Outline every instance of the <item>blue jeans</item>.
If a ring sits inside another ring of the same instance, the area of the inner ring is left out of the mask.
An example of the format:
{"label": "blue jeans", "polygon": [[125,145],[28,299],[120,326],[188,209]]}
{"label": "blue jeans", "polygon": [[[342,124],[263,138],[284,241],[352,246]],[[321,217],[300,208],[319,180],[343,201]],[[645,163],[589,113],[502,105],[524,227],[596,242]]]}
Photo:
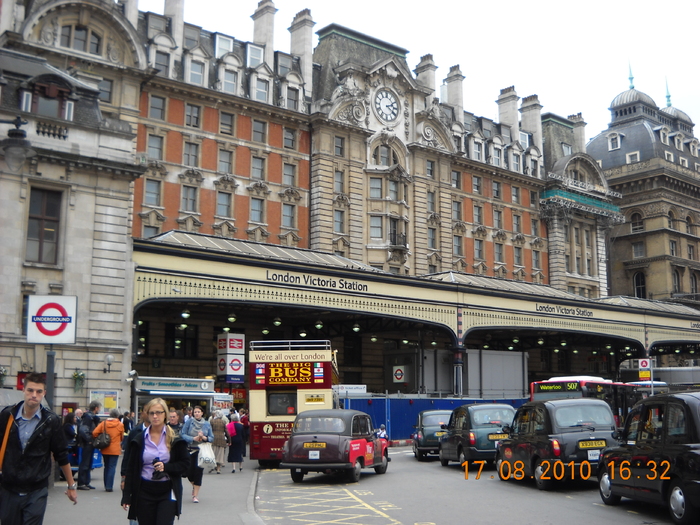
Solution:
{"label": "blue jeans", "polygon": [[106,490],[112,490],[117,465],[119,457],[118,455],[103,455],[104,473],[104,486]]}
{"label": "blue jeans", "polygon": [[90,444],[82,445],[82,452],[78,475],[78,486],[88,486],[91,482],[91,473],[93,461],[93,455],[94,447]]}

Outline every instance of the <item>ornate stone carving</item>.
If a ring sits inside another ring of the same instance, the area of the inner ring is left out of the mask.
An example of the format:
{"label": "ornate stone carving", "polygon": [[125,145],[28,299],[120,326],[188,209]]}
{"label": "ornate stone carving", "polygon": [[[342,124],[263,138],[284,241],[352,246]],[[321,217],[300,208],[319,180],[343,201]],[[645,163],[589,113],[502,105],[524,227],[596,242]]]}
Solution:
{"label": "ornate stone carving", "polygon": [[512,242],[516,244],[524,244],[526,239],[525,240],[525,236],[521,233],[515,233],[512,238]]}
{"label": "ornate stone carving", "polygon": [[427,219],[428,224],[435,225],[437,225],[436,226],[441,224],[441,219],[439,214],[435,212],[430,212]]}
{"label": "ornate stone carving", "polygon": [[299,191],[294,188],[286,188],[278,193],[279,196],[282,201],[293,202],[297,202],[301,200],[302,196]]}
{"label": "ornate stone carving", "polygon": [[356,100],[346,106],[338,113],[336,118],[340,121],[344,121],[355,125],[362,126],[369,114],[368,108],[363,100]]}
{"label": "ornate stone carving", "polygon": [[56,44],[56,38],[58,34],[58,22],[57,17],[54,17],[50,20],[46,21],[41,31],[40,38],[42,43],[49,46]]}
{"label": "ornate stone carving", "polygon": [[507,234],[505,230],[501,229],[498,229],[493,231],[492,236],[493,238],[498,240],[505,241],[507,238]]}
{"label": "ornate stone carving", "polygon": [[271,191],[265,182],[261,181],[255,181],[247,187],[247,190],[252,193],[254,193],[259,196],[265,196],[270,195]]}
{"label": "ornate stone carving", "polygon": [[238,182],[232,174],[223,174],[220,178],[213,181],[213,183],[217,189],[222,190],[229,191],[233,191],[240,186]]}
{"label": "ornate stone carving", "polygon": [[461,221],[455,221],[452,226],[453,231],[455,231],[455,233],[464,234],[467,232],[467,225],[465,222]]}
{"label": "ornate stone carving", "polygon": [[544,241],[542,238],[538,237],[537,237],[533,239],[530,244],[534,247],[541,247],[544,245]]}
{"label": "ornate stone carving", "polygon": [[164,179],[169,173],[163,164],[157,161],[150,161],[147,168],[146,175],[152,177],[158,177]]}
{"label": "ornate stone carving", "polygon": [[344,193],[334,194],[333,201],[334,205],[338,207],[349,208],[351,204],[348,195]]}
{"label": "ornate stone carving", "polygon": [[442,142],[433,128],[429,126],[424,126],[422,134],[422,142],[427,145],[434,148],[443,150],[447,150],[446,146]]}
{"label": "ornate stone carving", "polygon": [[486,237],[487,233],[487,228],[483,225],[477,225],[472,229],[472,233],[474,236],[483,238]]}
{"label": "ornate stone carving", "polygon": [[121,63],[122,50],[121,50],[113,38],[110,38],[107,45],[107,56],[110,61],[114,63]]}
{"label": "ornate stone carving", "polygon": [[198,232],[200,228],[203,224],[198,218],[192,215],[183,216],[175,220],[180,225],[180,229],[193,232]]}
{"label": "ornate stone carving", "polygon": [[202,173],[198,169],[190,168],[178,176],[183,183],[200,185],[204,180]]}
{"label": "ornate stone carving", "polygon": [[225,220],[214,224],[212,227],[216,235],[223,237],[229,238],[233,238],[235,233],[237,229],[233,223],[229,220]]}
{"label": "ornate stone carving", "polygon": [[263,242],[271,234],[261,226],[256,226],[246,230],[246,234],[248,235],[248,240],[259,242]]}

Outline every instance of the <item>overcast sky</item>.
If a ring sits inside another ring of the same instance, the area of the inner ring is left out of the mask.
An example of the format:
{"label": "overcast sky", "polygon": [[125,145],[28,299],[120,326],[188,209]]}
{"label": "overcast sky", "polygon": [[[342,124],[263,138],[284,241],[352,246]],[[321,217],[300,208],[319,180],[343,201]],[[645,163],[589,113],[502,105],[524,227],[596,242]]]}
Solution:
{"label": "overcast sky", "polygon": [[[440,0],[426,3],[401,0],[354,0],[348,3],[329,0],[275,0],[276,12],[274,50],[289,52],[290,42],[289,27],[296,13],[308,7],[315,22],[314,31],[336,23],[409,50],[408,65],[413,70],[424,54],[432,54],[437,67],[436,78],[440,85],[452,66],[459,65],[464,76],[464,109],[479,115],[497,120],[496,100],[501,89],[513,85],[521,98],[537,93],[544,111],[566,116],[581,112],[587,124],[585,138],[590,139],[607,128],[610,118],[609,105],[615,96],[629,88],[629,68],[631,64],[635,88],[649,95],[659,107],[666,107],[666,81],[673,106],[686,112],[695,123],[700,122],[700,106],[697,23],[700,19],[700,1],[663,2],[618,0],[589,0],[585,2],[566,2],[551,0],[504,0],[496,1]],[[185,0],[185,22],[202,26],[205,30],[222,32],[242,41],[253,41],[253,21],[250,17],[257,7],[258,0]],[[164,0],[139,0],[140,11],[163,12]]]}

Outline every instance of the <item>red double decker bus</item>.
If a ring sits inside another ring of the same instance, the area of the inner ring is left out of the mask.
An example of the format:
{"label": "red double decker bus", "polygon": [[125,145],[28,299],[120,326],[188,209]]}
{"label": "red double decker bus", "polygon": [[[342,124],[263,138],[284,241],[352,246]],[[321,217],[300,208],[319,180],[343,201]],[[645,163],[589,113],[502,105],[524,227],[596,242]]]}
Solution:
{"label": "red double decker bus", "polygon": [[254,341],[250,343],[249,361],[250,459],[259,461],[262,467],[281,462],[283,445],[291,433],[296,414],[306,410],[338,408],[337,397],[332,387],[339,382],[338,368],[335,359],[335,353],[329,341],[288,340],[284,341]]}

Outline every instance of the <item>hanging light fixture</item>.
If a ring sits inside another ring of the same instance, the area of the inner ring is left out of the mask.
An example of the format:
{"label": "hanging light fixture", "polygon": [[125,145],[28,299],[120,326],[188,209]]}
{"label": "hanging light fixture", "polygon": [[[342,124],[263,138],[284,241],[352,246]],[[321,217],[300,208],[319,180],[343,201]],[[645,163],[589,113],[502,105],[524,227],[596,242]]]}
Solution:
{"label": "hanging light fixture", "polygon": [[554,353],[559,353],[560,349],[559,351],[559,348],[555,348],[553,349]]}
{"label": "hanging light fixture", "polygon": [[567,343],[566,340],[562,339],[560,343],[561,346],[564,347],[568,344]]}
{"label": "hanging light fixture", "polygon": [[318,320],[317,320],[314,326],[315,326],[315,328],[319,330],[323,328],[323,323],[320,319]]}
{"label": "hanging light fixture", "polygon": [[597,350],[593,350],[592,353],[592,355],[597,355],[598,351]]}
{"label": "hanging light fixture", "polygon": [[187,319],[190,318],[191,314],[189,310],[188,309],[184,309],[180,314],[183,319]]}
{"label": "hanging light fixture", "polygon": [[370,340],[372,342],[377,342],[378,338],[375,334],[371,335]]}
{"label": "hanging light fixture", "polygon": [[268,335],[270,332],[269,328],[267,327],[263,327],[261,331],[263,335]]}
{"label": "hanging light fixture", "polygon": [[489,349],[490,347],[489,343],[487,342],[482,345],[483,350],[484,349]]}
{"label": "hanging light fixture", "polygon": [[405,346],[406,345],[409,343],[409,340],[407,339],[403,339],[402,342]]}
{"label": "hanging light fixture", "polygon": [[228,322],[233,323],[235,323],[237,319],[237,317],[235,313],[231,312],[232,313],[229,313],[227,318]]}
{"label": "hanging light fixture", "polygon": [[519,338],[520,337],[517,336],[513,337],[512,341],[514,344],[518,344],[519,342]]}
{"label": "hanging light fixture", "polygon": [[508,346],[507,349],[509,350],[513,350],[514,348],[514,347],[512,344]]}
{"label": "hanging light fixture", "polygon": [[352,328],[353,331],[357,333],[358,332],[362,329],[358,323],[355,323]]}
{"label": "hanging light fixture", "polygon": [[609,343],[605,345],[605,349],[610,350],[612,347],[613,346]]}
{"label": "hanging light fixture", "polygon": [[182,323],[177,327],[181,330],[183,330],[187,329],[188,325],[186,323]]}
{"label": "hanging light fixture", "polygon": [[277,318],[274,318],[273,323],[274,326],[279,327],[282,323],[281,319],[279,317],[275,317]]}
{"label": "hanging light fixture", "polygon": [[438,345],[438,344],[437,340],[433,339],[430,344],[434,347]]}
{"label": "hanging light fixture", "polygon": [[574,354],[578,354],[580,352],[576,349],[575,349],[571,352]]}
{"label": "hanging light fixture", "polygon": [[305,338],[307,335],[307,333],[305,329],[303,328],[301,328],[299,332],[299,336],[303,338]]}
{"label": "hanging light fixture", "polygon": [[230,332],[231,328],[227,326],[226,326],[222,328],[223,332],[227,333]]}
{"label": "hanging light fixture", "polygon": [[540,337],[537,342],[539,345],[543,345],[544,343],[544,339]]}

